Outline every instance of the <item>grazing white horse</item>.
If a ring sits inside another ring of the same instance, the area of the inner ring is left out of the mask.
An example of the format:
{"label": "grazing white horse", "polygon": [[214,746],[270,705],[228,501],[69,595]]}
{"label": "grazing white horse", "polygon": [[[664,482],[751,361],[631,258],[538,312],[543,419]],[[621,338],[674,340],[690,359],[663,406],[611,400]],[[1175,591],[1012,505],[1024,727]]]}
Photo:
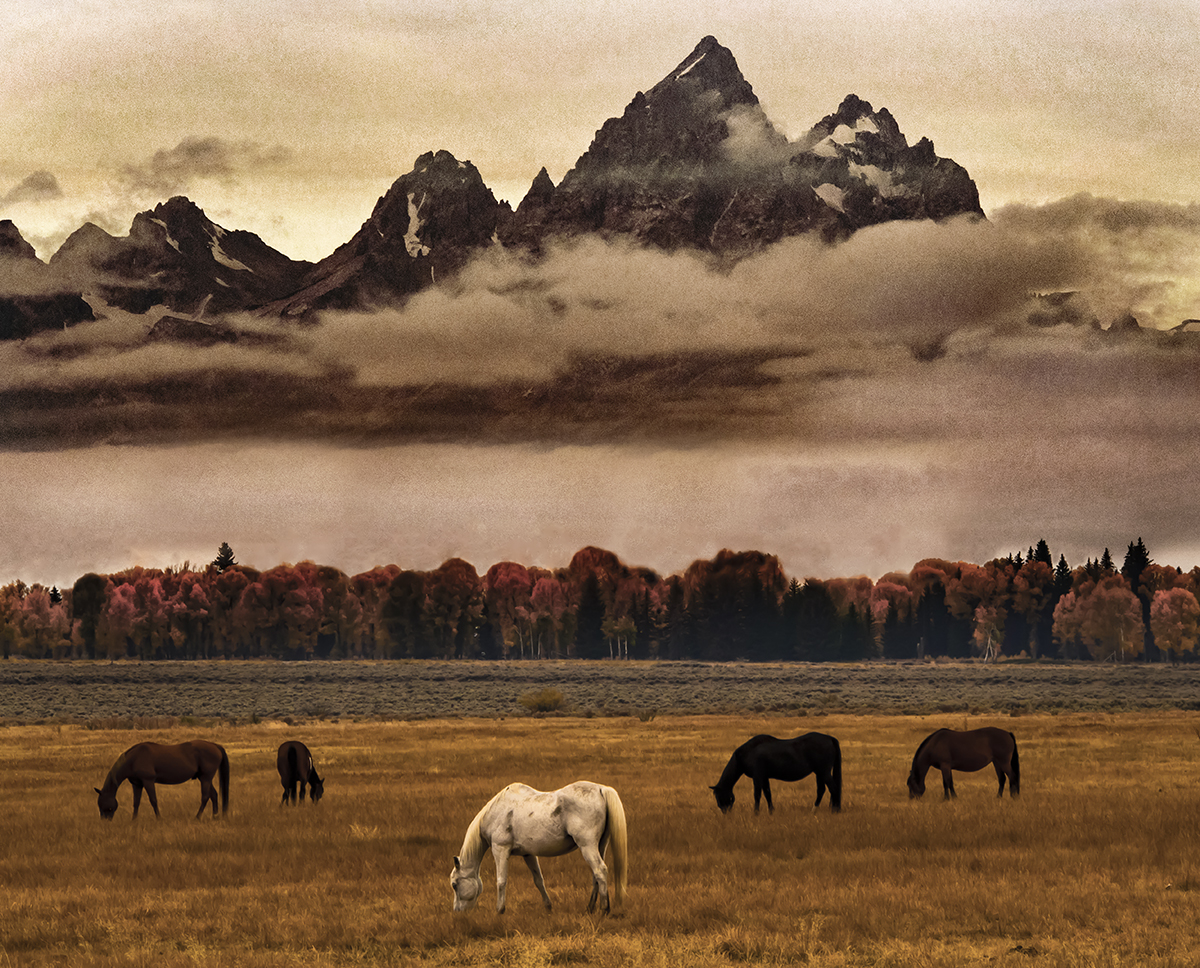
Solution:
{"label": "grazing white horse", "polygon": [[542,792],[521,783],[510,784],[493,797],[479,812],[468,827],[459,855],[455,857],[451,878],[455,911],[466,911],[476,906],[483,888],[479,870],[485,851],[490,847],[495,861],[498,893],[497,913],[504,913],[508,862],[510,855],[523,857],[548,910],[552,904],[545,888],[538,856],[560,856],[578,848],[592,871],[594,884],[587,910],[592,913],[599,895],[604,913],[610,912],[609,870],[603,857],[610,842],[612,846],[612,901],[619,904],[625,892],[627,871],[627,832],[624,808],[615,789],[589,781],[578,781],[556,791]]}

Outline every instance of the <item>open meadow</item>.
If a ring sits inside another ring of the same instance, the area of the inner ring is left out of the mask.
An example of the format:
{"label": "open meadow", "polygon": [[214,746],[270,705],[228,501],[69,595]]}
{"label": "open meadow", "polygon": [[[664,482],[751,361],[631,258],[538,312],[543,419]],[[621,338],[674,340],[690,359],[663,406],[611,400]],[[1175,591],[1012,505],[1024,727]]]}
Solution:
{"label": "open meadow", "polygon": [[[0,885],[0,966],[193,966],[507,965],[664,966],[792,965],[957,968],[965,965],[1182,968],[1200,963],[1200,743],[1194,711],[1145,711],[973,716],[963,712],[926,715],[772,714],[353,721],[167,723],[163,728],[109,729],[72,724],[12,724],[0,730]],[[467,915],[453,915],[448,873],[469,821],[490,796],[514,779],[548,790],[582,777],[613,785],[623,798],[630,830],[629,898],[614,917],[584,914],[591,878],[578,853],[541,862],[555,910],[546,913],[523,863],[510,867],[507,914],[495,915],[494,866],[485,858],[481,905]],[[144,801],[138,823],[130,823],[131,790],[123,785],[114,822],[100,820],[94,792],[121,751],[142,740],[178,741],[201,736],[225,745],[232,763],[231,807],[225,819],[195,821],[199,784],[159,788],[160,822]],[[843,744],[845,787],[843,813],[813,812],[814,781],[774,785],[776,813],[753,815],[750,780],[741,780],[732,813],[720,815],[709,791],[733,749],[756,731],[790,737],[810,729],[834,734]],[[1022,797],[997,801],[994,772],[956,775],[957,801],[944,804],[935,774],[923,801],[909,801],[904,781],[915,747],[936,726],[1011,728],[1021,748]],[[304,739],[327,783],[323,802],[281,809],[274,750],[286,738]]]}

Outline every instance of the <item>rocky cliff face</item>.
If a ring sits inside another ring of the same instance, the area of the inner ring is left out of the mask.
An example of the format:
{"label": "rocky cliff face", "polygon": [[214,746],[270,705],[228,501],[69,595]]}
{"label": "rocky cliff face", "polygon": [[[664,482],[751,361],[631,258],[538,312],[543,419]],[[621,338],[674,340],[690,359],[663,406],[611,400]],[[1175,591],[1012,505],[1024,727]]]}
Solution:
{"label": "rocky cliff face", "polygon": [[260,305],[294,290],[311,263],[290,260],[250,232],[227,230],[209,220],[198,206],[179,195],[134,218],[128,237],[116,238],[89,223],[71,235],[51,259],[50,266],[93,290],[109,304],[138,314],[161,304],[178,313],[219,315]]}
{"label": "rocky cliff face", "polygon": [[0,339],[22,339],[44,330],[61,329],[95,317],[90,305],[43,262],[37,258],[34,248],[23,237],[11,220],[2,220],[0,224]]}
{"label": "rocky cliff face", "polygon": [[468,161],[460,161],[446,150],[420,155],[411,172],[398,179],[377,203],[371,215],[352,239],[306,273],[299,290],[262,308],[262,313],[295,316],[322,308],[359,308],[394,302],[454,274],[477,251],[493,243],[499,219],[508,212],[484,184],[478,170]]}
{"label": "rocky cliff face", "polygon": [[693,247],[735,257],[797,233],[818,232],[827,240],[842,238],[867,225],[898,218],[942,218],[965,213],[983,216],[976,188],[963,168],[937,156],[926,139],[911,148],[891,115],[852,95],[797,142],[790,143],[769,122],[729,50],[707,36],[679,66],[646,93],[638,93],[620,118],[605,122],[588,150],[556,188],[542,173],[500,235],[505,243],[537,250],[551,237],[569,237],[589,232],[627,236],[668,249]]}
{"label": "rocky cliff face", "polygon": [[[670,250],[692,248],[733,260],[791,236],[809,233],[834,242],[866,226],[896,219],[940,219],[963,214],[983,217],[975,185],[962,167],[937,155],[927,138],[910,146],[891,114],[852,95],[796,142],[789,142],[769,121],[730,51],[707,36],[673,71],[601,126],[589,148],[556,187],[544,168],[515,212],[495,199],[472,164],[443,151],[420,155],[412,171],[397,179],[353,238],[315,265],[291,261],[250,233],[223,230],[186,198],[176,197],[134,218],[128,238],[117,238],[88,223],[72,235],[50,261],[57,278],[75,280],[74,298],[92,291],[110,304],[137,313],[159,305],[194,319],[244,310],[293,319],[324,308],[363,308],[397,301],[453,275],[477,252],[497,243],[538,254],[553,240],[590,234],[625,238]],[[16,229],[0,230],[0,257],[39,264]],[[0,333],[23,333],[45,322],[4,323],[0,316]],[[63,306],[62,321],[79,311]]]}

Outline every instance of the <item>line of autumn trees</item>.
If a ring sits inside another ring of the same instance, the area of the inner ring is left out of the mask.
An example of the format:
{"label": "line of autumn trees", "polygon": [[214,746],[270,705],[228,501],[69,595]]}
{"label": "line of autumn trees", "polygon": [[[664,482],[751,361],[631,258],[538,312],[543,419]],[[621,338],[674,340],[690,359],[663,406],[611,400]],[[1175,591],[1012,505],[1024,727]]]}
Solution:
{"label": "line of autumn trees", "polygon": [[1188,571],[1154,564],[1141,538],[1131,543],[1119,570],[1109,553],[1072,569],[1061,554],[1056,566],[1045,540],[1021,553],[981,564],[930,559],[880,578],[787,579],[776,557],[756,551],[723,551],[668,577],[624,564],[611,552],[590,546],[577,552],[567,567],[554,570],[501,561],[481,576],[469,562],[453,557],[431,572],[404,570],[392,564],[354,575],[307,561],[261,571],[238,564],[228,543],[207,567],[133,568],[110,575],[88,573],[62,592],[16,581],[0,588],[0,643],[4,657],[105,659],[313,658],[615,658],[772,661],[851,661],[874,658],[1029,656],[1103,660],[1191,660],[1200,638],[1200,566]]}

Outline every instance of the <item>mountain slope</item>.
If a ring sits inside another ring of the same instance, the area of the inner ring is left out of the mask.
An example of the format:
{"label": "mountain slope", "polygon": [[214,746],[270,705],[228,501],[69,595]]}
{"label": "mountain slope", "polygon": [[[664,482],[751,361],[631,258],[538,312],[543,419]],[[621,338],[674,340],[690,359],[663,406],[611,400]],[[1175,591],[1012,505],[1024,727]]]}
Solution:
{"label": "mountain slope", "polygon": [[942,218],[959,214],[983,215],[973,181],[959,165],[937,157],[927,139],[910,148],[891,115],[852,95],[797,143],[790,143],[769,122],[730,52],[710,36],[705,38],[680,65],[646,93],[638,93],[620,118],[608,120],[559,187],[548,186],[542,175],[516,213],[500,233],[504,243],[538,250],[549,237],[595,233],[632,236],[641,242],[672,249],[687,246],[736,256],[791,235],[816,231],[828,239],[844,238],[861,227],[896,218]]}
{"label": "mountain slope", "polygon": [[311,263],[291,260],[248,231],[228,231],[207,218],[202,210],[185,197],[177,196],[134,218],[128,237],[115,238],[89,222],[70,236],[50,260],[50,266],[78,281],[85,291],[93,290],[110,304],[132,312],[143,312],[158,304],[179,313],[217,315],[256,306],[295,290]]}
{"label": "mountain slope", "polygon": [[352,239],[311,268],[296,291],[261,308],[264,315],[299,316],[311,310],[327,308],[364,308],[401,299],[455,273],[478,250],[492,244],[500,218],[507,210],[484,184],[478,170],[468,161],[460,161],[447,151],[425,153],[416,160],[412,171],[396,180]]}
{"label": "mountain slope", "polygon": [[0,222],[0,340],[22,339],[45,330],[60,329],[94,318],[90,305],[52,270],[38,258],[32,245],[26,241],[12,221],[7,219]]}

